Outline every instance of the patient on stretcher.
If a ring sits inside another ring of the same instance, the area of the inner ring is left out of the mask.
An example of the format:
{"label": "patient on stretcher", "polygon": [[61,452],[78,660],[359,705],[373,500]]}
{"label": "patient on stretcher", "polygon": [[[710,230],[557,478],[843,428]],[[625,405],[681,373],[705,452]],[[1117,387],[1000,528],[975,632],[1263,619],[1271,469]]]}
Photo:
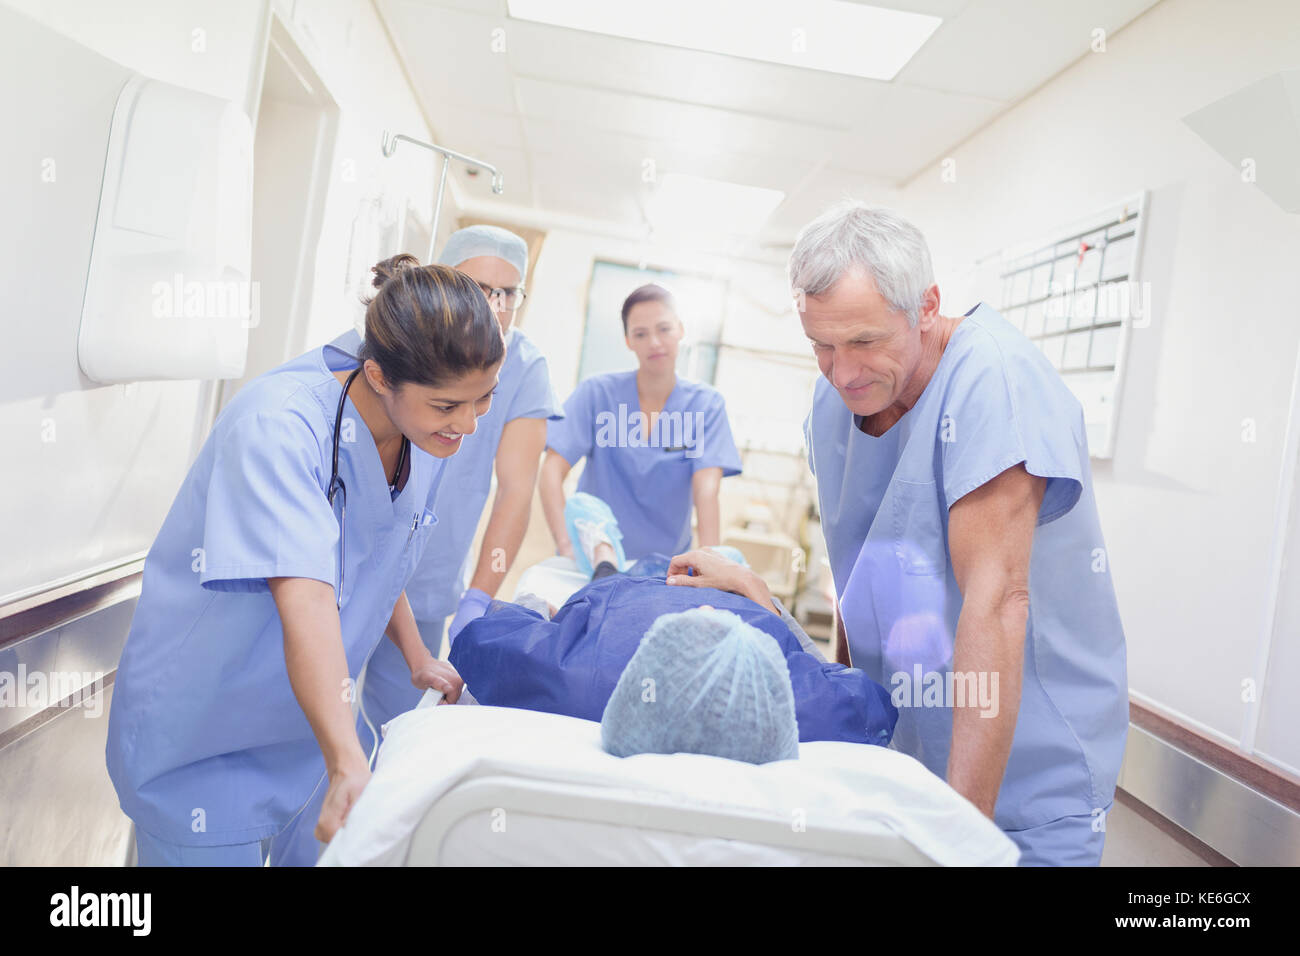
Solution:
{"label": "patient on stretcher", "polygon": [[733,614],[707,606],[659,617],[639,645],[620,678],[605,709],[601,723],[603,750],[616,756],[688,753],[709,755],[756,764],[798,758],[798,728],[788,667],[774,640]]}
{"label": "patient on stretcher", "polygon": [[[552,617],[544,602],[493,602],[485,614],[464,628],[453,643],[449,659],[479,704],[537,710],[600,722],[615,688],[641,643],[684,613],[706,608],[725,613],[729,628],[740,622],[770,638],[787,668],[800,741],[826,740],[888,745],[898,717],[887,690],[861,671],[825,661],[791,615],[771,599],[761,578],[745,567],[705,548],[672,558],[653,555],[622,571],[607,558],[598,535],[582,541],[595,575],[589,584],[575,592]],[[643,693],[659,693],[663,689],[646,684]]]}

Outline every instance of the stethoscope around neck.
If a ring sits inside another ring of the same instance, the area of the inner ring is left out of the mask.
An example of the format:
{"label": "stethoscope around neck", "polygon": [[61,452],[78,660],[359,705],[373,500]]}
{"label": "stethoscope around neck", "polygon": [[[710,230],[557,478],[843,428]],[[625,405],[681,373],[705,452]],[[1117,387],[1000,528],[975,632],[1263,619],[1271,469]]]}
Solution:
{"label": "stethoscope around neck", "polygon": [[[361,371],[360,366],[350,373],[342,389],[337,408],[333,434],[331,478],[327,489],[327,500],[332,510],[336,495],[341,495],[339,518],[339,546],[338,585],[336,591],[336,607],[340,609],[345,577],[344,572],[344,564],[346,552],[345,544],[346,486],[339,473],[339,455],[343,415],[348,392],[352,383]],[[395,489],[404,468],[409,448],[409,439],[403,436],[396,468],[395,479],[390,485],[390,491]]]}

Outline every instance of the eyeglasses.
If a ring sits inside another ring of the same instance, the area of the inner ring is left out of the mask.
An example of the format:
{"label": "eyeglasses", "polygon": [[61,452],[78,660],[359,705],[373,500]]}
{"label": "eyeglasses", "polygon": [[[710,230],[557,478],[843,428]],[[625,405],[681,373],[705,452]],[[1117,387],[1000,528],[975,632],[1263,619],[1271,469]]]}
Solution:
{"label": "eyeglasses", "polygon": [[522,287],[500,288],[493,288],[482,282],[476,282],[487,297],[490,303],[498,298],[506,309],[517,309],[526,298],[526,292]]}

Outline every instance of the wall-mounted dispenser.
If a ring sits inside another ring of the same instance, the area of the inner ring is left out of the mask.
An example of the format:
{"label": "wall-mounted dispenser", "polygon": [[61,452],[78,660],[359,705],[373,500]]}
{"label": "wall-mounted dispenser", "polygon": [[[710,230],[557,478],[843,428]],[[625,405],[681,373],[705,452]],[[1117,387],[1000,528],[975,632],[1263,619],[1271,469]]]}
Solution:
{"label": "wall-mounted dispenser", "polygon": [[247,116],[229,101],[136,75],[127,81],[118,98],[111,125],[78,340],[78,362],[85,375],[101,384],[142,380],[235,378],[243,374],[249,330],[258,320],[259,292],[250,278],[253,133]]}

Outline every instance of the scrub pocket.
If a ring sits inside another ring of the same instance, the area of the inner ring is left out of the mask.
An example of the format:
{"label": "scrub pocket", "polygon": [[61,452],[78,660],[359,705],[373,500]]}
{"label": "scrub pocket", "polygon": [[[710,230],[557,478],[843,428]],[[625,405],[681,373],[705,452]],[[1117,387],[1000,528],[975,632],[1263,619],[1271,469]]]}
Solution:
{"label": "scrub pocket", "polygon": [[935,482],[913,482],[896,480],[891,488],[893,500],[893,534],[895,555],[904,574],[925,576],[945,573],[948,562],[944,532],[939,510],[942,506]]}
{"label": "scrub pocket", "polygon": [[408,582],[419,564],[428,541],[438,520],[434,512],[428,509],[424,509],[408,533],[402,572],[404,582]]}

